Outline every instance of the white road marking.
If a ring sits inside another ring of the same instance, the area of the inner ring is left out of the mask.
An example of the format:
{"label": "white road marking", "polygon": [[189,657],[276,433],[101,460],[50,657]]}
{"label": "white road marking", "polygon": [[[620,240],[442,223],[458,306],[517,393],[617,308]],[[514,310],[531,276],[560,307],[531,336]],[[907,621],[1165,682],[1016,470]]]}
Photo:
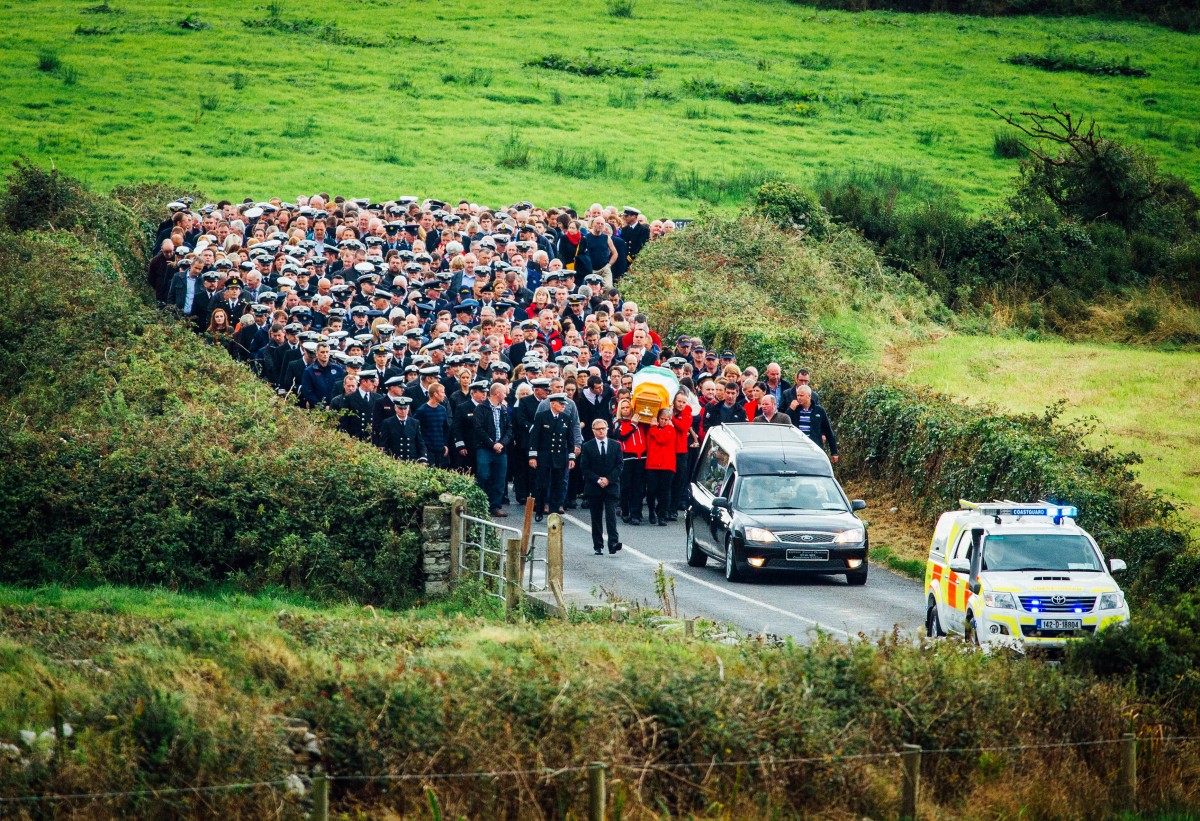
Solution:
{"label": "white road marking", "polygon": [[[686,574],[676,577],[702,586],[735,599],[808,624],[830,633],[849,638],[851,633],[801,615],[749,597],[708,581]],[[622,543],[622,552],[627,553],[640,560],[653,565],[667,564],[637,550],[626,543]],[[570,514],[562,514],[562,518],[590,534],[591,530],[590,525]]]}

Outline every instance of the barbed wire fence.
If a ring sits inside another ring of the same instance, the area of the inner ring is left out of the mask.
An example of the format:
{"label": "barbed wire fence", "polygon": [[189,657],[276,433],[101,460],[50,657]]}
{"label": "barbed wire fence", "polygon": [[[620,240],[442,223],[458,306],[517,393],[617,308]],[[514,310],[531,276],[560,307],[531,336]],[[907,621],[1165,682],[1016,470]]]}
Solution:
{"label": "barbed wire fence", "polygon": [[[329,784],[336,783],[428,782],[477,779],[495,779],[533,776],[549,780],[570,774],[588,774],[588,821],[603,821],[607,814],[606,777],[607,772],[647,773],[686,769],[712,769],[734,767],[772,767],[826,764],[855,761],[899,759],[903,765],[901,818],[917,818],[920,801],[920,776],[922,761],[925,756],[954,755],[1120,746],[1120,763],[1114,784],[1114,803],[1118,809],[1133,810],[1137,802],[1137,750],[1139,741],[1157,745],[1200,741],[1200,736],[1153,736],[1141,738],[1130,732],[1119,738],[1066,742],[924,749],[918,745],[904,745],[903,749],[873,753],[820,755],[804,757],[609,765],[603,762],[548,768],[411,773],[334,775],[319,773],[313,774],[311,821],[327,821],[329,809]],[[170,787],[124,791],[102,791],[86,793],[30,795],[0,798],[0,806],[54,802],[76,802],[134,798],[158,799],[173,796],[201,795],[262,789],[291,789],[293,777],[274,780],[188,787]]]}

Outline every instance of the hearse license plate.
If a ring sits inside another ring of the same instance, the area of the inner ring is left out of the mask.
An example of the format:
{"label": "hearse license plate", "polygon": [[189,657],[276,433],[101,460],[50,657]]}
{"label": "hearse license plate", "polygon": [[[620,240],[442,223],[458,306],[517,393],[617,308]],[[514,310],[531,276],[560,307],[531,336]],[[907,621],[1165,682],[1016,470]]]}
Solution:
{"label": "hearse license plate", "polygon": [[785,552],[787,561],[827,561],[829,557],[829,551],[826,549],[789,549]]}
{"label": "hearse license plate", "polygon": [[1043,619],[1037,621],[1037,626],[1039,630],[1079,630],[1083,627],[1080,619]]}

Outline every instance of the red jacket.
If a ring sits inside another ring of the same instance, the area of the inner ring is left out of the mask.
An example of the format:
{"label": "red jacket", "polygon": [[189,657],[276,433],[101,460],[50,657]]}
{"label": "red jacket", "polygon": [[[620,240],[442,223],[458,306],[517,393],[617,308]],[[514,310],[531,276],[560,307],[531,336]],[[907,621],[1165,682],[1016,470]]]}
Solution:
{"label": "red jacket", "polygon": [[682,411],[676,413],[673,417],[672,421],[677,435],[675,452],[678,454],[687,454],[689,443],[689,434],[691,430],[692,418],[692,411],[690,405],[685,405]]}
{"label": "red jacket", "polygon": [[658,470],[674,472],[676,463],[676,441],[677,433],[674,426],[660,426],[656,425],[649,428],[646,433],[647,449],[646,470]]}
{"label": "red jacket", "polygon": [[621,448],[624,456],[641,458],[645,456],[646,450],[646,443],[644,427],[632,419],[617,420],[614,429],[614,435],[621,443]]}

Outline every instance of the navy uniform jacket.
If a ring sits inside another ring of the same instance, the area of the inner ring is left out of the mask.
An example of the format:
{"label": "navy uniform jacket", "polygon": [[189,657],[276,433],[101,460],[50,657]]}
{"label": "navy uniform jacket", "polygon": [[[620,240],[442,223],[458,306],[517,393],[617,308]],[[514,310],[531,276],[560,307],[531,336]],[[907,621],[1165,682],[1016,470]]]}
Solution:
{"label": "navy uniform jacket", "polygon": [[550,408],[536,413],[530,429],[529,458],[538,460],[538,466],[565,469],[574,463],[574,444],[571,418],[565,413],[561,413],[555,418]]}
{"label": "navy uniform jacket", "polygon": [[530,448],[530,439],[531,427],[538,408],[539,400],[531,394],[517,401],[512,410],[512,418],[514,433],[513,446],[522,452]]}
{"label": "navy uniform jacket", "polygon": [[[301,381],[309,363],[301,356],[287,362],[280,381],[279,388],[285,391],[299,394]],[[309,407],[301,396],[300,403],[302,407]]]}
{"label": "navy uniform jacket", "polygon": [[410,416],[402,421],[394,415],[394,410],[393,415],[383,421],[375,438],[375,444],[395,458],[410,461],[426,461],[426,450],[419,423]]}
{"label": "navy uniform jacket", "polygon": [[477,448],[474,416],[478,406],[471,400],[459,403],[453,410],[452,427],[452,450],[459,450],[466,449],[472,457]]}
{"label": "navy uniform jacket", "polygon": [[351,435],[364,440],[368,439],[374,408],[379,401],[377,394],[371,393],[364,396],[361,390],[356,390],[350,394],[342,396],[344,407],[353,412],[342,420],[344,424],[342,429]]}
{"label": "navy uniform jacket", "polygon": [[620,229],[619,236],[628,244],[628,257],[630,261],[634,260],[649,241],[650,237],[649,227],[639,222],[631,226],[624,226]]}
{"label": "navy uniform jacket", "polygon": [[[620,498],[620,479],[622,472],[624,459],[620,442],[608,436],[606,440],[606,452],[604,458],[600,458],[598,441],[594,438],[585,443],[581,450],[581,470],[584,496],[593,497],[606,495],[613,498]],[[608,487],[601,487],[597,480],[602,477],[608,479]]]}

